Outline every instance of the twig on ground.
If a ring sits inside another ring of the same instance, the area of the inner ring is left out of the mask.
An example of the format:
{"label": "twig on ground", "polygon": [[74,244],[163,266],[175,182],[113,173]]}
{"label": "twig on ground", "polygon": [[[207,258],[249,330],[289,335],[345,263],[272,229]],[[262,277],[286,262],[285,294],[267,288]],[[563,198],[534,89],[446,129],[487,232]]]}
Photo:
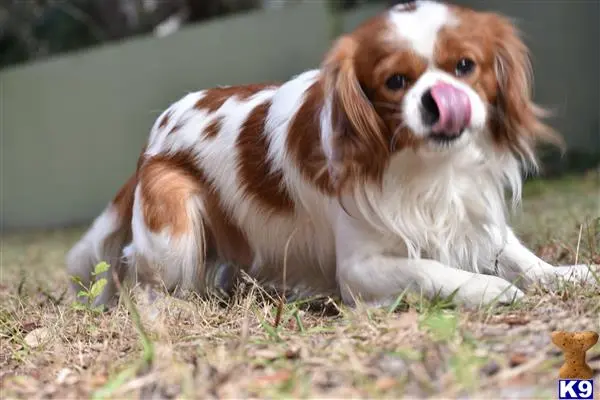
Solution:
{"label": "twig on ground", "polygon": [[284,248],[283,271],[283,280],[282,278],[283,284],[282,293],[279,300],[275,318],[274,323],[274,328],[277,328],[279,325],[285,302],[286,302],[286,289],[287,263],[287,259],[289,246],[293,237],[297,231],[297,226],[292,232],[287,240]]}

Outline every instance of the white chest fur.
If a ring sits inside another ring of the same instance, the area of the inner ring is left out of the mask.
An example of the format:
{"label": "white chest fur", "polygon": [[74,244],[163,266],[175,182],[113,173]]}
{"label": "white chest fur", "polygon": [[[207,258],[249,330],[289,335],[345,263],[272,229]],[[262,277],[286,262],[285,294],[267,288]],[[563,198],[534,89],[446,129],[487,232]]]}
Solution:
{"label": "white chest fur", "polygon": [[514,159],[484,159],[473,144],[465,146],[460,152],[446,153],[433,153],[427,156],[417,155],[407,150],[395,156],[384,178],[382,191],[373,189],[359,190],[355,194],[356,207],[366,220],[380,234],[391,250],[412,258],[432,258],[452,267],[479,272],[481,267],[489,264],[504,244],[506,232],[506,210],[504,192],[506,186],[513,186],[513,190],[520,191],[520,177],[518,165]]}

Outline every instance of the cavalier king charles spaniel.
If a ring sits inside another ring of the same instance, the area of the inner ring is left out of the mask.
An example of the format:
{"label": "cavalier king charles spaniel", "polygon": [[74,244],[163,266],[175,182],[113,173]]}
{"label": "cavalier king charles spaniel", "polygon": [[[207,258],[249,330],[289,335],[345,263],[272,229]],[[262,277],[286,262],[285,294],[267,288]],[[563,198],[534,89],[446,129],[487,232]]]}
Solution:
{"label": "cavalier king charles spaniel", "polygon": [[[564,279],[586,285],[598,284],[590,266],[582,265],[555,267],[541,260],[521,243],[507,222],[508,204],[521,201],[522,174],[536,169],[534,145],[539,140],[561,144],[561,138],[543,123],[544,112],[531,101],[531,72],[528,50],[510,21],[503,16],[427,0],[421,0],[393,6],[337,40],[318,69],[306,71],[283,83],[217,87],[187,94],[165,110],[154,123],[136,170],[67,256],[68,271],[86,283],[97,261],[111,263],[117,279],[133,278],[136,282],[161,285],[174,294],[191,291],[203,294],[210,290],[205,276],[224,263],[237,266],[259,282],[270,282],[307,293],[339,295],[346,304],[386,305],[408,290],[429,298],[452,295],[455,302],[474,307],[495,302],[506,304],[524,296],[523,290],[535,283],[551,288]],[[111,278],[95,303],[106,304],[116,293],[116,284]]]}

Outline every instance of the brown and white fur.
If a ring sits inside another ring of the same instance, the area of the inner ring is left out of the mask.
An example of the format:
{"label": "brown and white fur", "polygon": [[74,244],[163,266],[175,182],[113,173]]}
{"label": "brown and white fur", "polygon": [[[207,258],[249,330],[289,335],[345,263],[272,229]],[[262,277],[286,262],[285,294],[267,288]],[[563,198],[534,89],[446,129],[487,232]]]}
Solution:
{"label": "brown and white fur", "polygon": [[[472,307],[496,300],[504,304],[522,296],[523,290],[535,281],[548,286],[559,277],[594,284],[594,279],[585,265],[557,267],[545,263],[521,243],[507,224],[505,190],[510,189],[514,204],[521,200],[521,172],[535,169],[534,143],[538,140],[561,141],[540,119],[542,113],[531,100],[528,51],[510,21],[497,15],[424,0],[389,9],[336,41],[320,69],[305,72],[284,83],[214,88],[188,94],[170,106],[155,122],[135,172],[67,257],[68,271],[87,281],[95,263],[104,260],[112,264],[122,278],[129,276],[144,282],[160,281],[170,291],[192,290],[204,294],[207,269],[216,261],[234,262],[260,281],[281,282],[286,258],[286,284],[307,292],[338,293],[346,303],[354,304],[358,299],[372,305],[387,304],[407,289],[431,297],[456,292],[455,300]],[[447,114],[431,119],[431,103],[426,108],[423,95],[432,90],[446,90],[433,109]],[[96,303],[107,303],[116,291],[111,282]]]}

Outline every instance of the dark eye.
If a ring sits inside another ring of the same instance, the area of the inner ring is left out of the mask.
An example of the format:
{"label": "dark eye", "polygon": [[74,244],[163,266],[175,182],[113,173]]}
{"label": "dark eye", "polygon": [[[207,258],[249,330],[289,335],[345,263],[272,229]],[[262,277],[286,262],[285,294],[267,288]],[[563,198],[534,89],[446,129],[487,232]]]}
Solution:
{"label": "dark eye", "polygon": [[386,80],[385,84],[388,89],[396,91],[397,90],[404,89],[407,85],[408,80],[407,80],[406,76],[399,74],[395,74],[391,76]]}
{"label": "dark eye", "polygon": [[466,58],[461,58],[456,65],[455,74],[460,77],[468,75],[474,71],[475,67],[475,63],[473,60]]}

